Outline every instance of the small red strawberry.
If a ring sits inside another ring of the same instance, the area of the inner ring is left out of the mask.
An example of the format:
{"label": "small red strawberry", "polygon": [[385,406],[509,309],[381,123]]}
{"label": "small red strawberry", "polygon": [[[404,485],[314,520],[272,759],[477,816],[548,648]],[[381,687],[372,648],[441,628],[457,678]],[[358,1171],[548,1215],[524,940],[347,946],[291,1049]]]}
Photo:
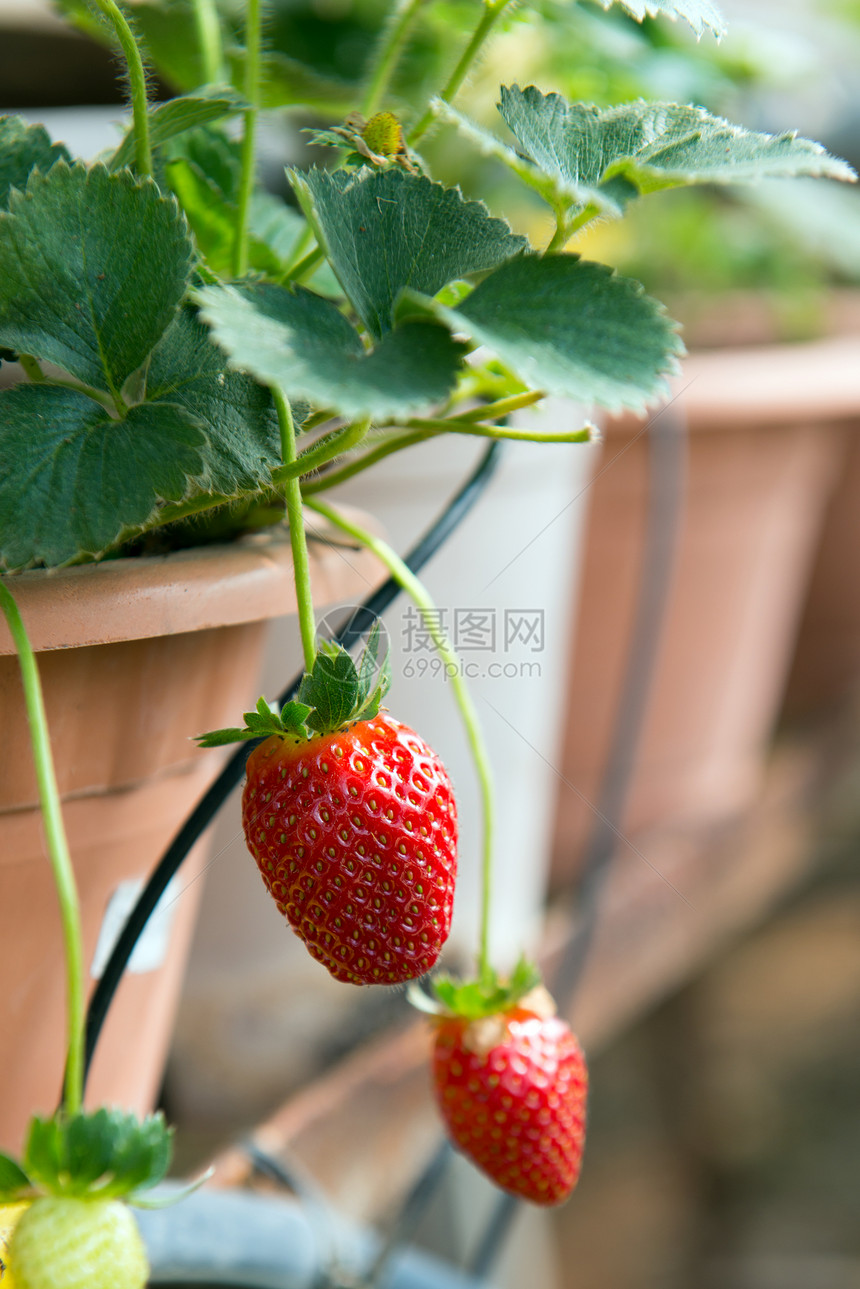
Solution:
{"label": "small red strawberry", "polygon": [[294,931],[336,979],[355,984],[397,984],[420,977],[434,965],[450,930],[456,872],[457,812],[451,783],[439,758],[415,732],[378,710],[386,679],[369,691],[369,667],[363,661],[360,673],[346,652],[323,645],[294,702],[277,715],[261,699],[256,712],[246,713],[246,728],[203,736],[204,745],[239,737],[270,736],[249,755],[241,810],[246,840],[267,887]]}
{"label": "small red strawberry", "polygon": [[462,1015],[443,1015],[438,1018],[433,1057],[433,1079],[440,1110],[454,1143],[498,1186],[520,1198],[542,1205],[556,1205],[566,1200],[578,1182],[584,1146],[588,1078],[583,1052],[567,1024],[552,1014],[554,1006],[542,987],[497,1013],[472,1019]]}

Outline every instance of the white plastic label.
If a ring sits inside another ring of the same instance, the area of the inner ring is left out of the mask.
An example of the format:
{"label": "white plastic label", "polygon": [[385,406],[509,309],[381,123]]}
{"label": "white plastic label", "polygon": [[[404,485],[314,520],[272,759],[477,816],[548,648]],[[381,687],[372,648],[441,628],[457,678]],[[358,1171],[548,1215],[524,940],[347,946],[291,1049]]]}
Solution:
{"label": "white plastic label", "polygon": [[[147,923],[128,962],[127,969],[131,974],[145,974],[159,969],[164,963],[170,943],[170,935],[180,892],[176,877],[167,887]],[[138,879],[123,882],[117,887],[109,901],[101,927],[90,971],[92,979],[100,979],[122,930],[144,887],[144,881]]]}

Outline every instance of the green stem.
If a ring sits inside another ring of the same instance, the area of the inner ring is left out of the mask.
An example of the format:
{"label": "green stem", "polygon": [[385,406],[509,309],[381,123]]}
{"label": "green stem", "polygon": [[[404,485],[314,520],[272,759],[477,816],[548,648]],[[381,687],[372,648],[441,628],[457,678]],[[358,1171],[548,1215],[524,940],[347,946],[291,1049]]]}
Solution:
{"label": "green stem", "polygon": [[[438,96],[445,102],[451,102],[465,79],[472,64],[510,0],[493,0],[485,4],[483,15],[462,55],[448,81]],[[435,115],[432,107],[428,107],[422,117],[409,133],[408,142],[413,147],[434,121]]]}
{"label": "green stem", "polygon": [[370,450],[353,462],[316,480],[303,484],[302,491],[304,497],[335,487],[367,469],[394,452],[398,451],[437,436],[444,432],[439,430],[429,430],[410,433],[390,438],[376,448]]}
{"label": "green stem", "polygon": [[193,0],[194,17],[203,84],[212,84],[221,80],[223,65],[223,52],[220,22],[215,0]]}
{"label": "green stem", "polygon": [[292,252],[285,264],[282,274],[277,280],[280,284],[290,280],[295,265],[299,264],[308,251],[314,241],[314,233],[310,225],[306,224],[296,241]]}
{"label": "green stem", "polygon": [[478,423],[454,419],[447,420],[417,419],[405,421],[404,428],[419,430],[423,427],[438,433],[452,433],[506,441],[557,444],[587,443],[593,441],[594,433],[590,425],[574,431],[565,431],[554,433]]}
{"label": "green stem", "polygon": [[384,34],[376,56],[376,64],[368,84],[361,107],[364,116],[369,117],[377,110],[387,90],[390,79],[405,43],[425,0],[405,0],[394,14]]}
{"label": "green stem", "polygon": [[298,479],[320,468],[353,448],[366,437],[369,427],[369,420],[363,419],[333,431],[320,437],[314,445],[299,454],[295,462],[279,467],[272,471],[273,482],[279,487],[293,479]]}
{"label": "green stem", "polygon": [[259,103],[261,36],[261,0],[248,0],[245,43],[246,49],[245,80],[243,89],[245,97],[250,106],[244,113],[244,129],[241,147],[241,167],[238,200],[237,220],[233,246],[232,269],[234,278],[242,278],[248,270],[248,237],[250,207],[255,181],[256,147],[256,127]]}
{"label": "green stem", "polygon": [[[315,625],[307,541],[304,527],[301,486],[297,478],[291,478],[286,482],[285,497],[294,567],[294,577],[305,668],[308,672],[312,671],[315,655]],[[278,413],[283,461],[287,467],[297,462],[295,429],[289,401],[278,387],[272,385],[271,390]]]}
{"label": "green stem", "polygon": [[[367,434],[368,422],[362,421],[338,429],[320,437],[315,444],[301,452],[292,464],[276,467],[272,472],[272,485],[282,489],[291,479],[299,479],[318,470],[359,443]],[[180,502],[165,504],[155,515],[150,523],[142,527],[130,527],[122,531],[113,546],[121,546],[124,542],[153,528],[159,528],[245,499],[234,494],[204,494]],[[262,490],[261,499],[265,502],[268,490]],[[326,419],[330,419],[331,413],[326,413]]]}
{"label": "green stem", "polygon": [[66,972],[68,1048],[64,1100],[65,1108],[70,1115],[81,1109],[83,1094],[85,995],[83,946],[76,884],[64,827],[37,662],[15,601],[8,589],[0,581],[0,607],[5,615],[18,654],[47,847],[59,901],[64,940]]}
{"label": "green stem", "polygon": [[485,978],[489,971],[489,931],[492,889],[492,848],[493,842],[494,796],[491,765],[479,719],[464,679],[458,656],[439,625],[439,614],[435,604],[422,583],[387,543],[344,517],[327,504],[319,501],[309,501],[308,506],[374,554],[386,568],[391,576],[417,607],[437,651],[445,666],[464,725],[479,784],[482,807],[483,836],[481,869],[482,879],[478,966],[480,978]]}
{"label": "green stem", "polygon": [[299,261],[289,273],[281,281],[287,280],[301,282],[310,276],[315,268],[320,264],[324,257],[324,250],[318,246]]}
{"label": "green stem", "polygon": [[17,360],[22,369],[31,382],[36,383],[43,383],[46,379],[39,363],[34,357],[24,354],[19,354]]}
{"label": "green stem", "polygon": [[135,156],[137,173],[141,176],[151,176],[153,169],[150,141],[146,77],[142,59],[135,37],[127,20],[115,0],[95,0],[98,6],[112,24],[127,64],[135,138]]}
{"label": "green stem", "polygon": [[570,219],[565,218],[563,212],[556,212],[556,229],[543,254],[561,252],[575,233],[588,224],[600,214],[600,208],[593,204],[587,206],[577,215]]}
{"label": "green stem", "polygon": [[462,422],[493,420],[537,403],[545,397],[545,392],[540,390],[536,391],[532,390],[498,399],[488,403],[484,403],[461,413],[456,419]]}

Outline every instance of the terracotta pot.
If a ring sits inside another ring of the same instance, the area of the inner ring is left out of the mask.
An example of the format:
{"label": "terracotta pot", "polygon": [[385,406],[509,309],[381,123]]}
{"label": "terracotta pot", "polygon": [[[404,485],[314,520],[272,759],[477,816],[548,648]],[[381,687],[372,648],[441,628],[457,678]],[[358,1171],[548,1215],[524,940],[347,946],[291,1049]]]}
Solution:
{"label": "terracotta pot", "polygon": [[[8,578],[38,656],[64,814],[80,894],[86,961],[91,973],[97,948],[103,963],[111,921],[122,923],[123,883],[141,883],[224,760],[221,751],[202,753],[188,740],[199,731],[233,723],[254,698],[266,619],[294,609],[289,544],[280,539],[179,552],[160,558],[115,561],[54,572],[32,572]],[[0,942],[0,1027],[4,1056],[0,1069],[0,1149],[17,1150],[29,1115],[54,1109],[61,1085],[65,1031],[63,956],[58,908],[45,851],[17,661],[5,621],[0,626],[0,698],[4,735],[0,755],[0,903],[4,926]],[[119,1104],[141,1112],[151,1109],[158,1089],[206,855],[205,842],[195,849],[121,985],[96,1054],[88,1092],[90,1104]],[[353,573],[336,552],[318,548],[314,566],[316,597],[321,604],[355,592]]]}
{"label": "terracotta pot", "polygon": [[815,559],[786,691],[785,712],[791,718],[805,718],[844,702],[860,685],[860,403],[858,399],[856,419],[846,431],[848,441],[845,462],[828,508]]}
{"label": "terracotta pot", "polygon": [[[712,824],[744,808],[756,790],[766,746],[780,702],[811,561],[843,447],[842,426],[858,410],[860,372],[854,339],[697,355],[687,360],[677,386],[690,431],[685,506],[671,591],[650,698],[622,831],[630,835],[652,827]],[[569,784],[593,804],[601,783],[628,648],[641,562],[648,484],[645,422],[628,416],[608,423],[603,461],[591,489],[585,560],[570,679],[563,772]],[[574,873],[593,816],[590,807],[571,789],[560,790],[553,875],[558,882]]]}

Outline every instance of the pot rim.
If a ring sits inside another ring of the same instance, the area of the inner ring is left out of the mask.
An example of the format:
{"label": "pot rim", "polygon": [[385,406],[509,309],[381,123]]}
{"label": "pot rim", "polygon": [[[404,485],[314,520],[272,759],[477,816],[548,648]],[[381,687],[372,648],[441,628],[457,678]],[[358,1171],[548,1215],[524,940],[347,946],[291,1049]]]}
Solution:
{"label": "pot rim", "polygon": [[[282,527],[227,543],[188,548],[161,555],[116,559],[55,569],[36,569],[2,576],[21,610],[33,648],[39,652],[184,633],[296,614],[293,562],[288,532]],[[329,542],[321,520],[314,518],[309,549],[315,605],[322,607],[355,596],[357,577],[371,589],[382,579],[380,567],[368,553]],[[6,621],[0,617],[0,656],[16,653]]]}
{"label": "pot rim", "polygon": [[[671,400],[685,417],[691,431],[726,431],[860,420],[860,364],[857,360],[860,340],[857,335],[842,335],[816,341],[694,351],[682,359],[680,374],[671,381]],[[652,405],[647,414],[622,413],[600,421],[604,435],[613,437],[636,432],[659,416],[668,401]]]}

